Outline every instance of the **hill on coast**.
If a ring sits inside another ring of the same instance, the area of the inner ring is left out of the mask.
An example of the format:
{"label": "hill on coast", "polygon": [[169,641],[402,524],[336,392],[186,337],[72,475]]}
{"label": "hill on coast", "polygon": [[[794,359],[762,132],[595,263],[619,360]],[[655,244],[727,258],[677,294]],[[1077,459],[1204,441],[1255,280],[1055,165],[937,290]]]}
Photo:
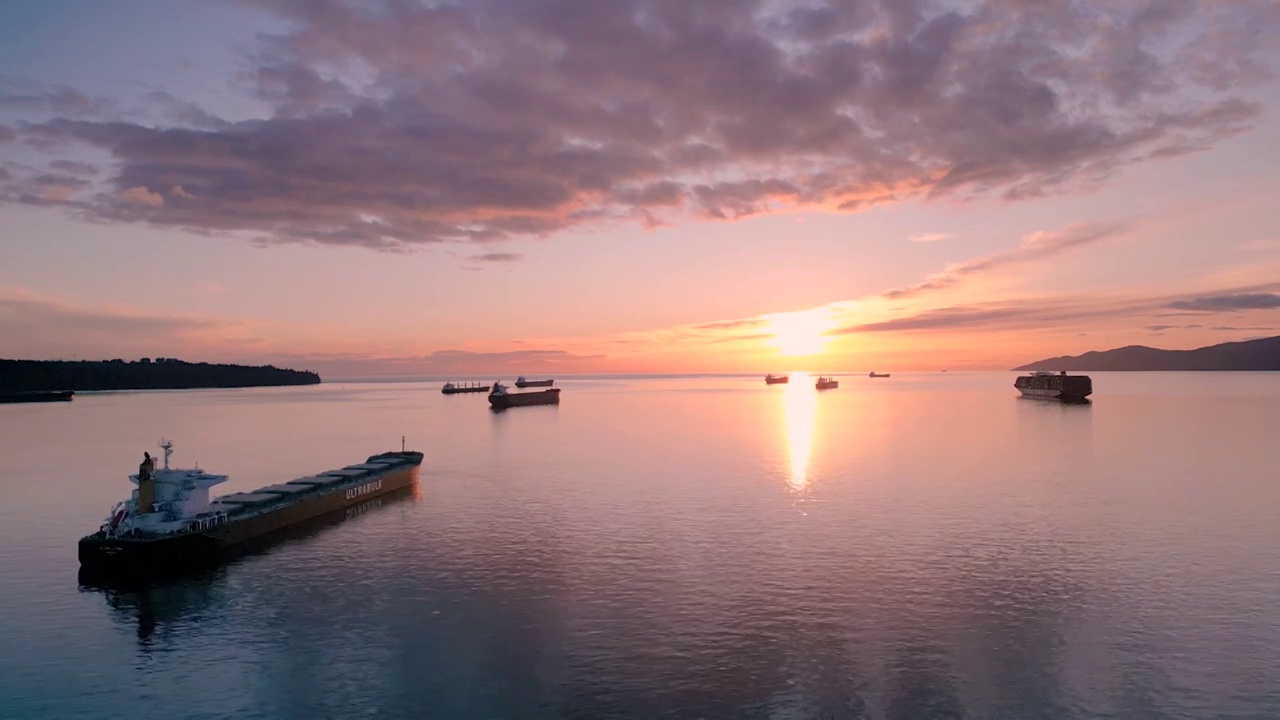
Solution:
{"label": "hill on coast", "polygon": [[266,366],[249,366],[226,364],[191,363],[171,358],[143,358],[135,361],[114,360],[96,361],[22,360],[0,360],[0,391],[83,391],[108,390],[225,388],[319,384],[321,380],[317,373]]}
{"label": "hill on coast", "polygon": [[1165,350],[1143,346],[1128,346],[1105,351],[1092,351],[1076,356],[1064,356],[1046,359],[1013,368],[1017,371],[1046,370],[1057,371],[1245,371],[1280,370],[1280,336],[1247,341],[1224,343],[1191,350]]}

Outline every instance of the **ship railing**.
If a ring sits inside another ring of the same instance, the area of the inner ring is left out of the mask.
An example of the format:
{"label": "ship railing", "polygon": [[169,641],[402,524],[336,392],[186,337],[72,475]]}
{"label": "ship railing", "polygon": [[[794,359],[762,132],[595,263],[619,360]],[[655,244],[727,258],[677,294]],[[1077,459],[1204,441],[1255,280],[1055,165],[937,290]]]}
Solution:
{"label": "ship railing", "polygon": [[224,512],[207,517],[198,517],[189,523],[187,531],[198,532],[208,530],[225,523],[228,518]]}

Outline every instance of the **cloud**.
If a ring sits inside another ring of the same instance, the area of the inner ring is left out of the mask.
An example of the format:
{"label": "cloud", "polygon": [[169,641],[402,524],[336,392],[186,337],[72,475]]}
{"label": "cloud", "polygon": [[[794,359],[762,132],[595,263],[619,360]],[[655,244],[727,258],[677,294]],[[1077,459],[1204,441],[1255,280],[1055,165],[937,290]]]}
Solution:
{"label": "cloud", "polygon": [[394,357],[380,357],[368,355],[339,353],[271,356],[271,361],[292,366],[310,368],[322,373],[358,376],[452,375],[461,376],[492,375],[494,380],[507,376],[535,373],[589,372],[598,368],[607,358],[602,354],[583,355],[557,349],[525,349],[509,351],[487,352],[447,349],[419,355]]}
{"label": "cloud", "polygon": [[945,240],[953,237],[950,233],[931,232],[914,235],[907,238],[909,242],[923,243],[930,243]]}
{"label": "cloud", "polygon": [[981,257],[950,265],[942,272],[931,275],[923,281],[907,287],[885,291],[882,296],[889,299],[899,299],[917,295],[923,292],[951,287],[965,278],[994,270],[1006,266],[1020,264],[1049,258],[1074,248],[1092,244],[1125,232],[1130,228],[1129,224],[1121,222],[1103,223],[1081,223],[1059,231],[1039,231],[1026,236],[1017,248],[1001,253]]}
{"label": "cloud", "polygon": [[[116,167],[104,191],[78,194],[71,209],[100,221],[134,222],[206,232],[243,231],[263,242],[308,242],[396,250],[427,243],[542,236],[572,227],[621,220],[656,226],[673,214],[728,219],[798,207],[847,212],[913,197],[962,199],[993,193],[1013,201],[1100,182],[1131,163],[1203,149],[1251,127],[1260,107],[1232,95],[1261,77],[1272,3],[1046,3],[1027,0],[978,0],[949,9],[911,0],[787,4],[693,0],[500,0],[448,3],[261,2],[256,4],[286,21],[287,31],[267,37],[245,58],[252,94],[272,108],[268,117],[229,123],[157,94],[173,124],[159,127],[106,117],[93,100],[65,89],[10,94],[0,104],[55,116],[22,131],[32,141],[49,146],[83,142],[110,154]],[[178,186],[197,198],[189,203],[137,204],[124,198],[129,189]]]}
{"label": "cloud", "polygon": [[1165,307],[1181,310],[1201,312],[1230,312],[1246,310],[1257,310],[1280,309],[1280,294],[1268,293],[1246,293],[1243,294],[1216,295],[1176,301],[1168,303]]}
{"label": "cloud", "polygon": [[493,252],[471,255],[467,259],[473,261],[485,263],[506,263],[517,262],[523,259],[523,255],[519,253],[505,252]]}
{"label": "cloud", "polygon": [[0,78],[0,112],[14,112],[61,117],[88,118],[99,117],[112,112],[117,106],[111,99],[90,96],[75,88],[64,85],[46,87],[36,83],[8,78]]}
{"label": "cloud", "polygon": [[47,358],[77,354],[84,358],[90,350],[101,353],[101,357],[132,357],[150,354],[172,352],[175,342],[187,348],[207,337],[220,336],[224,339],[233,339],[241,329],[237,323],[206,319],[148,314],[77,306],[17,289],[0,287],[0,337],[6,337],[5,356],[10,357]]}
{"label": "cloud", "polygon": [[163,196],[158,193],[150,192],[146,187],[139,186],[129,188],[121,193],[121,197],[125,202],[157,208],[163,206],[164,202]]}
{"label": "cloud", "polygon": [[705,323],[694,326],[695,330],[726,330],[758,327],[768,323],[768,321],[762,318],[747,318],[743,319],[720,321]]}
{"label": "cloud", "polygon": [[[1271,283],[1264,286],[1224,289],[1219,295],[1193,300],[1176,300],[1168,296],[1104,296],[1100,294],[1013,298],[999,301],[925,309],[916,313],[887,319],[846,325],[827,333],[833,335],[868,333],[983,329],[1014,330],[1058,329],[1123,317],[1160,317],[1162,308],[1179,307],[1191,302],[1200,310],[1204,300],[1213,300],[1208,305],[1217,308],[1252,304],[1260,308],[1280,308],[1280,296],[1253,292],[1262,289],[1276,289],[1279,284]],[[1145,328],[1157,332],[1177,326],[1157,324]],[[1275,298],[1276,305],[1260,298]],[[1199,328],[1199,325],[1183,325],[1182,328]],[[1224,297],[1234,300],[1221,302]]]}
{"label": "cloud", "polygon": [[60,159],[52,161],[49,165],[50,169],[56,171],[73,175],[94,176],[101,170],[96,165],[80,162]]}
{"label": "cloud", "polygon": [[0,125],[0,143],[6,143],[13,142],[17,137],[17,133],[11,127]]}

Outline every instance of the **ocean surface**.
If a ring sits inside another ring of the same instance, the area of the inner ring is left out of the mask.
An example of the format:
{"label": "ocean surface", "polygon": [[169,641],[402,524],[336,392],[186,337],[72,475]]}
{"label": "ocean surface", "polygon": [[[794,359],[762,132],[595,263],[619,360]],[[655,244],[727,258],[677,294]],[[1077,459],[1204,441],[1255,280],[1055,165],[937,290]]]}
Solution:
{"label": "ocean surface", "polygon": [[[562,405],[491,412],[483,395],[441,396],[438,382],[337,382],[298,388],[83,393],[70,403],[0,406],[0,717],[6,718],[1122,718],[1280,718],[1280,373],[1095,373],[1092,403],[1079,406],[1019,398],[1011,373],[950,373],[842,376],[840,389],[818,393],[810,378],[767,388],[759,376],[561,378]],[[223,492],[246,490],[351,463],[402,444],[426,453],[414,491],[204,575],[127,591],[84,587],[77,580],[76,545],[131,488],[126,477],[163,436],[174,441],[173,465],[230,474]]]}

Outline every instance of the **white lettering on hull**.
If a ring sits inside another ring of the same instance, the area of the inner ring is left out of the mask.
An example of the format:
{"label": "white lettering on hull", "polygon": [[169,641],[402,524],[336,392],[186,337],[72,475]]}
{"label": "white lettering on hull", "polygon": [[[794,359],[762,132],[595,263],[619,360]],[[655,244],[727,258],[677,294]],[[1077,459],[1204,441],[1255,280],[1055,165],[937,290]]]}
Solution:
{"label": "white lettering on hull", "polygon": [[382,480],[381,479],[358,486],[347,490],[345,498],[351,500],[381,490],[382,486]]}

